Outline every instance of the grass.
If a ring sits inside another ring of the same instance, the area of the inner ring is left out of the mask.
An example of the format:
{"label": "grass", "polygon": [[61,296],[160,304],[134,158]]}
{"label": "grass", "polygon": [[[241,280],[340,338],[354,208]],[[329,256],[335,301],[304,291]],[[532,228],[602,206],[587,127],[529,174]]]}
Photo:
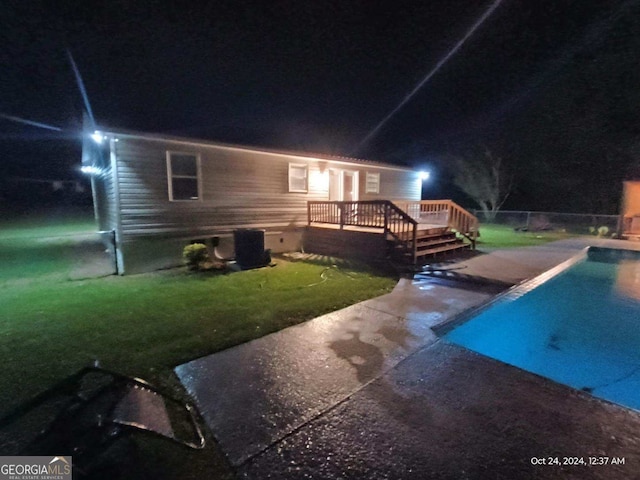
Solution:
{"label": "grass", "polygon": [[82,212],[72,215],[41,215],[27,216],[0,223],[0,239],[31,238],[35,236],[46,237],[55,237],[88,233],[95,232],[96,228],[95,220],[91,216],[91,212],[80,211]]}
{"label": "grass", "polygon": [[489,248],[504,248],[523,247],[539,245],[576,236],[575,234],[565,232],[553,231],[527,232],[519,231],[515,231],[513,227],[502,225],[484,223],[480,225],[480,231],[481,235],[478,240],[477,245],[478,249]]}
{"label": "grass", "polygon": [[[26,381],[23,373],[26,368],[35,369],[28,378],[43,376],[37,372],[47,365],[47,378],[60,377],[99,358],[109,368],[147,377],[152,369],[171,368],[180,363],[266,334],[388,291],[395,283],[394,279],[342,268],[279,260],[275,267],[223,275],[194,275],[184,271],[78,281],[55,282],[37,281],[4,287],[0,293],[4,316],[0,321],[6,380],[14,371],[16,386]],[[327,280],[323,282],[320,276],[324,271]],[[29,384],[20,389],[29,390]],[[45,355],[33,355],[36,351]]]}
{"label": "grass", "polygon": [[74,253],[73,248],[79,236],[95,236],[96,226],[90,212],[82,211],[73,215],[38,215],[26,216],[11,220],[0,222],[0,282],[11,280],[31,278],[54,274],[63,275],[69,272],[74,263]]}
{"label": "grass", "polygon": [[[31,223],[6,229],[0,237],[0,260],[6,262],[0,276],[0,302],[3,314],[0,320],[0,355],[4,371],[0,379],[0,416],[50,385],[98,359],[105,368],[144,378],[179,395],[184,395],[172,371],[176,365],[250,340],[354,303],[389,292],[398,279],[362,268],[333,262],[318,264],[277,259],[274,267],[227,274],[195,274],[182,269],[139,275],[70,281],[68,275],[73,249],[68,249],[64,241],[42,242],[43,237],[85,231],[81,221],[73,225],[37,227]],[[141,439],[137,444],[138,458],[127,468],[135,468],[135,478],[233,478],[233,474],[212,441],[204,453],[176,450],[155,439]],[[121,478],[129,478],[133,473],[129,469]]]}

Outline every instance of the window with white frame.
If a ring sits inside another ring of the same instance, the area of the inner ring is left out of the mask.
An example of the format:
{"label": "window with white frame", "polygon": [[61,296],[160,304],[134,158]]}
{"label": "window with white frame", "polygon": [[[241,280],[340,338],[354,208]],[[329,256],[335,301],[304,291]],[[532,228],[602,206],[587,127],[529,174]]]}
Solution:
{"label": "window with white frame", "polygon": [[290,163],[289,166],[288,176],[289,182],[289,192],[308,192],[308,165],[302,164],[298,164]]}
{"label": "window with white frame", "polygon": [[199,155],[193,154],[174,152],[167,152],[167,163],[168,181],[169,197],[170,201],[196,201],[201,199],[200,186],[200,160]]}
{"label": "window with white frame", "polygon": [[372,173],[366,172],[366,193],[379,193],[380,189],[380,173]]}

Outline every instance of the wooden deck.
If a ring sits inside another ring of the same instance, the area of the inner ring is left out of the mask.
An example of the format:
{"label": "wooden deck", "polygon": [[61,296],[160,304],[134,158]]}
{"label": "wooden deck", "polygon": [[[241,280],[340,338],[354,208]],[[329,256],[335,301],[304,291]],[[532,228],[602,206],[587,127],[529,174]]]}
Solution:
{"label": "wooden deck", "polygon": [[308,228],[303,242],[305,251],[327,255],[355,257],[368,260],[393,259],[413,265],[424,263],[437,255],[475,247],[478,221],[474,216],[451,201],[401,202],[384,201],[344,202],[308,202]]}

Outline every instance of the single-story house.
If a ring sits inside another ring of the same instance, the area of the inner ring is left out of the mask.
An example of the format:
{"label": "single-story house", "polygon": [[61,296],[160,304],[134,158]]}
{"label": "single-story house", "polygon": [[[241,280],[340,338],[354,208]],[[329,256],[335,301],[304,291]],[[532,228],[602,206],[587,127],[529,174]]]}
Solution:
{"label": "single-story house", "polygon": [[326,236],[316,240],[309,229],[313,225],[332,226],[343,234],[351,228],[386,234],[379,241],[386,242],[389,234],[404,242],[415,241],[418,222],[399,210],[403,208],[419,213],[421,209],[435,210],[435,206],[421,207],[421,172],[395,165],[344,157],[298,153],[224,144],[202,140],[116,130],[101,130],[86,135],[83,141],[82,170],[91,175],[95,214],[98,226],[111,250],[119,274],[136,273],[179,265],[184,246],[197,239],[210,240],[224,257],[233,255],[233,233],[239,229],[259,229],[264,231],[264,247],[275,253],[317,247],[318,253],[338,253],[326,249],[341,243],[344,249],[354,242],[348,238],[326,240]]}

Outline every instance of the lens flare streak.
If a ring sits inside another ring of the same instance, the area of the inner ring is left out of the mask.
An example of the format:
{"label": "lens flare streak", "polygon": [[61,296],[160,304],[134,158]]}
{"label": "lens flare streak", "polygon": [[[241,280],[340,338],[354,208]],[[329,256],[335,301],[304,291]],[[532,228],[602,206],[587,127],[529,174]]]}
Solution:
{"label": "lens flare streak", "polygon": [[26,125],[35,126],[40,128],[47,129],[55,131],[62,131],[61,128],[50,125],[43,123],[30,120],[19,117],[6,114],[0,112],[0,117],[17,123],[21,123]]}
{"label": "lens flare streak", "polygon": [[374,137],[391,118],[429,81],[450,58],[454,56],[457,52],[464,44],[495,10],[502,2],[502,0],[496,0],[471,27],[462,38],[454,46],[436,65],[391,112],[382,119],[364,138],[355,148],[354,153],[360,150],[370,139]]}

